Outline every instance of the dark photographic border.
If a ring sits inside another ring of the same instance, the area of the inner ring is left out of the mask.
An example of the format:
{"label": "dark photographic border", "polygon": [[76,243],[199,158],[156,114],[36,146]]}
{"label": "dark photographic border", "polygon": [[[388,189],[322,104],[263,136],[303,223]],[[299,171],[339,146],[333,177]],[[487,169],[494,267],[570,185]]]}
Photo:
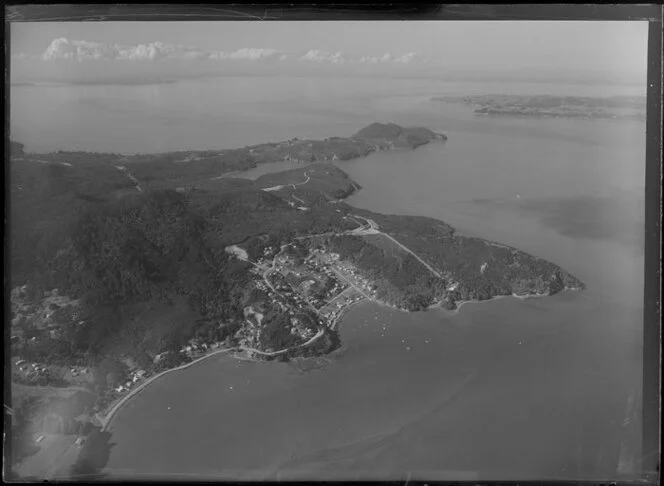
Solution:
{"label": "dark photographic border", "polygon": [[[646,472],[644,479],[655,484],[659,477],[661,446],[660,428],[661,422],[661,375],[660,283],[661,279],[661,202],[662,158],[662,6],[655,4],[552,4],[492,5],[470,4],[442,5],[426,4],[332,5],[264,4],[260,5],[220,4],[185,5],[177,4],[61,5],[32,5],[25,3],[13,2],[5,7],[4,30],[9,30],[12,22],[94,21],[170,21],[175,20],[200,21],[227,20],[242,21],[343,20],[442,20],[525,20],[576,20],[597,21],[644,20],[649,22],[648,47],[647,130],[646,165],[644,338],[643,396],[643,445],[640,469]],[[4,91],[5,107],[5,160],[9,159],[9,95]],[[10,329],[5,325],[5,384],[11,381],[9,358]],[[5,223],[5,282],[10,271],[8,227]],[[5,408],[5,446],[11,440],[11,419]],[[5,447],[4,469],[5,479],[10,479],[8,468],[11,452]],[[10,56],[9,36],[5,34],[4,61]],[[5,405],[11,403],[10,386],[6,385],[4,392]],[[9,211],[9,191],[5,190],[5,222]],[[9,88],[9,65],[5,62],[5,89]],[[9,165],[5,164],[5,184],[9,179]],[[5,306],[5,322],[9,322],[9,306]],[[5,302],[9,301],[9,288],[5,284]]]}

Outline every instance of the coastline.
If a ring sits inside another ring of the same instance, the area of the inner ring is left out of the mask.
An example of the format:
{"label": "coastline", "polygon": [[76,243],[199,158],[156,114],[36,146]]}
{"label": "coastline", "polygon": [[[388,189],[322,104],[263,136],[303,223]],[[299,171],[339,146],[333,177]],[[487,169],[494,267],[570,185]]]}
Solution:
{"label": "coastline", "polygon": [[[155,381],[167,374],[188,368],[215,355],[231,352],[235,348],[224,348],[213,351],[190,362],[180,366],[163,371],[149,378],[113,404],[104,417],[98,412],[92,416],[99,423],[101,432],[109,432],[113,422],[117,415],[128,402]],[[61,454],[60,458],[55,460],[48,468],[45,478],[47,480],[54,480],[53,474],[61,468],[63,459],[68,455],[71,450],[78,446],[74,442]]]}
{"label": "coastline", "polygon": [[[448,310],[441,307],[444,311],[453,315],[458,314],[462,306],[466,304],[478,304],[497,300],[505,298],[515,298],[521,300],[525,300],[534,298],[538,298],[550,296],[550,294],[540,294],[518,295],[513,293],[509,295],[498,295],[486,300],[471,300],[461,301],[457,304],[457,308],[454,310]],[[561,292],[568,291],[566,289]]]}
{"label": "coastline", "polygon": [[370,302],[375,303],[380,305],[378,301],[366,299],[364,299],[354,302],[344,307],[334,321],[331,327],[334,330],[338,333],[340,327],[343,322],[343,319],[352,307],[363,302]]}
{"label": "coastline", "polygon": [[102,426],[101,431],[107,431],[111,426],[113,420],[117,414],[129,400],[145,389],[149,385],[166,374],[185,369],[215,355],[230,352],[234,350],[234,348],[225,348],[216,350],[183,365],[163,371],[151,377],[132,390],[113,405],[109,411],[102,417],[99,413],[95,414]]}
{"label": "coastline", "polygon": [[[102,431],[109,430],[115,417],[129,401],[158,379],[172,372],[183,370],[211,357],[223,353],[231,353],[232,358],[244,361],[262,362],[266,361],[240,354],[244,352],[249,352],[265,356],[277,356],[293,348],[288,348],[268,353],[254,349],[240,346],[240,347],[217,349],[180,366],[165,370],[149,378],[113,404],[103,416],[98,412],[93,416],[100,422]],[[486,300],[470,300],[460,301],[454,310],[445,309],[439,303],[430,305],[424,311],[438,309],[443,311],[450,316],[458,315],[462,307],[467,304],[478,304],[511,297],[523,300],[548,296],[548,294],[519,295],[513,294],[509,295],[498,295]],[[339,332],[344,319],[350,310],[360,303],[370,303],[381,307],[385,307],[405,313],[410,311],[397,307],[376,299],[369,299],[365,298],[344,307],[329,329]],[[297,347],[306,347],[322,336],[323,332],[319,331],[315,336]]]}

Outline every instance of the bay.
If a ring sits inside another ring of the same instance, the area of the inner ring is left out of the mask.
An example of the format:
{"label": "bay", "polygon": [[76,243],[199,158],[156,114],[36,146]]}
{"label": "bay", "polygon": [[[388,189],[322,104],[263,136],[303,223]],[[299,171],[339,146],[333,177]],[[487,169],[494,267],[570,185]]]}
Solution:
{"label": "bay", "polygon": [[[80,149],[122,152],[223,148],[293,138],[347,136],[373,120],[425,126],[445,132],[450,139],[411,151],[385,152],[338,164],[363,186],[347,203],[385,213],[431,216],[446,221],[462,233],[508,244],[560,265],[587,283],[587,291],[537,299],[505,299],[464,306],[456,316],[440,311],[406,313],[363,303],[348,313],[340,330],[344,347],[329,357],[325,365],[308,371],[283,363],[252,363],[219,356],[162,378],[128,403],[114,422],[111,441],[115,443],[103,472],[113,477],[137,476],[202,478],[471,479],[613,478],[622,442],[638,455],[638,433],[629,440],[622,426],[628,398],[640,388],[642,350],[643,248],[642,244],[645,124],[619,121],[487,119],[474,116],[467,107],[430,102],[431,95],[515,92],[586,94],[585,90],[617,95],[614,88],[531,85],[447,85],[438,80],[385,82],[234,79],[129,87],[48,87],[12,89],[12,134],[22,135],[29,150]],[[47,96],[55,111],[40,112],[32,100]],[[261,166],[243,175],[252,178],[284,166]]]}

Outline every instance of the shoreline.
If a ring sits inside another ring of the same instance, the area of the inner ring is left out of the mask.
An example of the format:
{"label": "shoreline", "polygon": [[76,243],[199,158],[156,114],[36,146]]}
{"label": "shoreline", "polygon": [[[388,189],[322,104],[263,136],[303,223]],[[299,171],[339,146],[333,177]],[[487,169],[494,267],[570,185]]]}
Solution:
{"label": "shoreline", "polygon": [[343,319],[352,307],[363,302],[368,302],[379,303],[376,301],[371,300],[366,298],[361,300],[354,302],[344,307],[336,318],[331,326],[330,325],[331,329],[338,333],[341,325],[343,323]]}
{"label": "shoreline", "polygon": [[155,381],[165,375],[176,371],[183,370],[211,357],[219,354],[231,352],[235,348],[222,348],[209,353],[183,365],[163,371],[149,378],[131,391],[112,406],[110,410],[102,417],[99,412],[94,415],[99,421],[102,426],[100,430],[107,431],[111,426],[113,420],[128,401],[146,388]]}
{"label": "shoreline", "polygon": [[[237,347],[218,349],[183,365],[163,371],[149,378],[129,393],[116,402],[103,419],[98,413],[93,416],[100,422],[101,431],[111,431],[113,422],[127,403],[159,378],[172,372],[184,370],[209,358],[216,355],[229,353],[230,357],[236,360],[260,363],[265,363],[265,360],[253,358],[241,354],[244,350]],[[373,304],[379,307],[387,307],[405,312],[411,312],[404,309],[397,308],[383,302],[371,299],[362,299],[344,308],[336,320],[334,330],[340,334],[340,327],[351,310],[361,303]],[[476,304],[484,302],[494,301],[499,299],[512,297],[522,300],[549,296],[545,294],[538,294],[521,296],[514,294],[494,296],[490,299],[478,301],[462,301],[454,311],[449,311],[437,305],[434,307],[442,310],[452,317],[457,314],[464,304]],[[343,342],[340,347],[327,354],[328,359],[344,348]],[[302,358],[299,359],[326,359],[325,355]],[[320,336],[314,336],[307,344],[313,341]],[[67,452],[74,447],[73,443],[67,450]],[[431,306],[423,311],[432,310]],[[57,470],[56,466],[52,469]]]}
{"label": "shoreline", "polygon": [[[265,362],[265,360],[251,358],[239,353],[248,352],[254,352],[261,355],[272,356],[287,352],[290,348],[270,353],[248,348],[236,347],[215,350],[183,365],[163,371],[151,377],[132,390],[113,405],[103,417],[98,411],[95,415],[102,427],[102,431],[109,430],[115,417],[130,400],[158,379],[172,372],[183,370],[209,358],[219,354],[229,353],[232,358],[245,361]],[[512,297],[521,300],[545,297],[549,294],[518,295],[512,294],[510,295],[498,295],[486,300],[468,300],[459,302],[456,309],[450,310],[444,308],[438,304],[433,304],[422,311],[428,311],[438,309],[451,316],[458,315],[462,307],[467,304],[479,304]],[[335,320],[331,328],[335,332],[339,333],[344,320],[347,315],[358,303],[369,303],[381,307],[385,307],[402,312],[412,312],[405,309],[399,308],[378,300],[366,298],[355,302],[343,308],[340,314]],[[306,342],[297,347],[307,346],[321,337],[324,333],[320,332]],[[568,291],[566,288],[563,292]]]}
{"label": "shoreline", "polygon": [[[509,295],[496,295],[489,299],[481,300],[467,300],[458,302],[456,309],[452,310],[445,309],[441,306],[437,306],[441,309],[446,313],[453,315],[457,315],[462,307],[467,304],[478,304],[495,301],[500,299],[509,298],[513,298],[521,300],[525,300],[535,298],[539,298],[552,296],[549,294],[537,294],[523,295],[511,294]],[[566,289],[558,293],[570,291],[571,290]]]}

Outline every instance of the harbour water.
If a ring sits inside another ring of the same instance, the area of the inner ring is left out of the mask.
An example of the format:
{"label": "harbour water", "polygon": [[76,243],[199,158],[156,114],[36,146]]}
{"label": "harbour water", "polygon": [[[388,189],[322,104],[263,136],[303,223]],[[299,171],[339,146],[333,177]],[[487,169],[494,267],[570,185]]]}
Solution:
{"label": "harbour water", "polygon": [[[341,326],[342,349],[327,358],[324,364],[304,373],[293,364],[245,362],[221,355],[163,378],[128,403],[115,420],[111,432],[114,445],[102,472],[112,477],[146,475],[153,477],[396,479],[522,479],[615,477],[618,452],[626,437],[622,425],[628,399],[639,389],[642,360],[643,205],[645,126],[639,121],[477,119],[465,106],[431,103],[430,96],[459,93],[464,87],[432,82],[382,84],[372,93],[369,84],[336,85],[332,82],[260,90],[260,83],[275,83],[265,78],[212,102],[201,98],[219,88],[209,80],[178,86],[87,87],[73,98],[61,97],[55,102],[79,107],[70,114],[76,127],[84,115],[95,119],[90,127],[63,139],[57,130],[39,142],[25,131],[33,123],[19,117],[12,128],[32,150],[71,148],[123,152],[223,148],[283,139],[348,135],[374,120],[426,126],[447,133],[449,140],[408,151],[373,154],[367,158],[337,163],[364,188],[346,201],[352,205],[386,213],[432,216],[447,222],[463,233],[506,243],[556,263],[585,282],[588,290],[537,299],[504,299],[463,307],[455,317],[440,311],[404,313],[366,303],[352,308]],[[12,105],[26,107],[29,95],[12,93]],[[504,86],[474,87],[469,92],[506,92]],[[243,175],[252,178],[276,167],[265,166]],[[122,99],[114,110],[101,112],[111,99]],[[91,131],[112,129],[113,135],[95,138]],[[265,99],[265,93],[285,96],[279,101]],[[166,90],[180,90],[179,102]],[[638,449],[638,437],[627,446]]]}

